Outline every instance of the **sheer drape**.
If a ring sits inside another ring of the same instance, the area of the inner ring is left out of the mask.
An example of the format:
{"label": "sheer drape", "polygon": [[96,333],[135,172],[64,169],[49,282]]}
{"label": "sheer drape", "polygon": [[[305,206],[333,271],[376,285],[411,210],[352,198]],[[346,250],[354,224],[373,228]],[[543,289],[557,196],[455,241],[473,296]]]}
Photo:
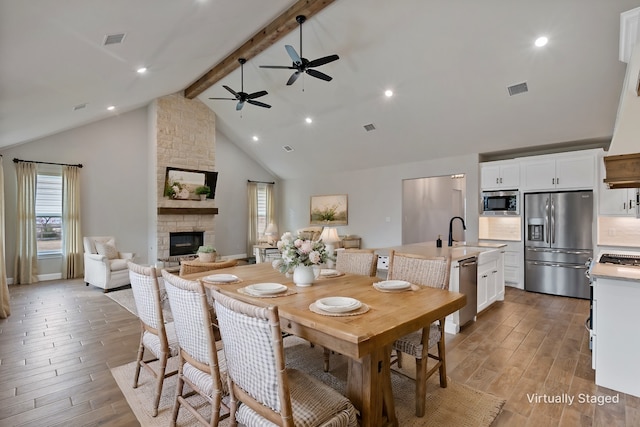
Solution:
{"label": "sheer drape", "polygon": [[30,162],[19,162],[15,164],[17,175],[17,230],[16,253],[14,268],[14,283],[19,284],[25,284],[38,282],[37,275],[37,252],[35,211],[36,183],[37,173],[35,164]]}
{"label": "sheer drape", "polygon": [[274,223],[277,226],[275,215],[275,210],[274,191],[274,184],[269,183],[265,185],[266,201],[266,224]]}
{"label": "sheer drape", "polygon": [[0,318],[3,319],[7,318],[10,314],[10,299],[7,281],[6,272],[5,249],[5,230],[4,207],[4,189],[3,158],[0,156]]}
{"label": "sheer drape", "polygon": [[258,192],[257,183],[253,182],[248,182],[247,188],[248,200],[248,216],[247,239],[247,255],[250,256],[253,254],[253,245],[257,243],[258,237],[257,221],[258,209],[257,210],[258,202]]}
{"label": "sheer drape", "polygon": [[62,246],[63,255],[62,278],[67,279],[79,277],[83,276],[83,242],[81,230],[80,199],[80,180],[79,175],[80,169],[76,166],[63,166],[62,173],[62,224],[63,230],[62,235],[63,239]]}

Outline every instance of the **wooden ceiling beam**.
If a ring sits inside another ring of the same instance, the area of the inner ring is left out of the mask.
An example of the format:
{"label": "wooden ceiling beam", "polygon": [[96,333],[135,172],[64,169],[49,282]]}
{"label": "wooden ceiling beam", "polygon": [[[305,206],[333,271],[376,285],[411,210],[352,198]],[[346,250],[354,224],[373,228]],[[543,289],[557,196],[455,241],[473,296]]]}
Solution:
{"label": "wooden ceiling beam", "polygon": [[207,89],[239,67],[238,58],[251,59],[300,26],[295,19],[297,15],[303,15],[308,19],[335,1],[336,0],[299,0],[274,20],[255,34],[240,47],[217,64],[196,81],[184,89],[184,96],[189,99],[195,98]]}

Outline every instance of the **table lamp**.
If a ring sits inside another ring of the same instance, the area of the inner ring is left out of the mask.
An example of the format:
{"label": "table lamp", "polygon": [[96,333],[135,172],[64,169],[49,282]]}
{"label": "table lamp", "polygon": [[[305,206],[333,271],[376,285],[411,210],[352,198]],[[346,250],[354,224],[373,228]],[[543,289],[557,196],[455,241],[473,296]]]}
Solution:
{"label": "table lamp", "polygon": [[267,238],[267,243],[270,245],[274,245],[277,240],[277,233],[278,233],[276,225],[273,223],[269,223],[269,224],[266,228],[264,233]]}
{"label": "table lamp", "polygon": [[[332,227],[324,227],[322,232],[320,238],[325,245],[327,251],[330,256],[334,256],[335,250],[335,244],[340,241],[336,228]],[[331,268],[334,266],[334,261],[330,260],[327,262],[327,266]]]}

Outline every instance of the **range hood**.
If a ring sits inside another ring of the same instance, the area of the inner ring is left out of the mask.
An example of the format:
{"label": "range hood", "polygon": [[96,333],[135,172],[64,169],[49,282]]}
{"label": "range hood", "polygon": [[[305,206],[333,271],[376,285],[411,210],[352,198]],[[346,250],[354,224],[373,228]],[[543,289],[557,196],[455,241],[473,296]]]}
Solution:
{"label": "range hood", "polygon": [[606,174],[604,181],[610,189],[629,188],[640,188],[640,153],[634,154],[610,155],[604,157],[604,162]]}

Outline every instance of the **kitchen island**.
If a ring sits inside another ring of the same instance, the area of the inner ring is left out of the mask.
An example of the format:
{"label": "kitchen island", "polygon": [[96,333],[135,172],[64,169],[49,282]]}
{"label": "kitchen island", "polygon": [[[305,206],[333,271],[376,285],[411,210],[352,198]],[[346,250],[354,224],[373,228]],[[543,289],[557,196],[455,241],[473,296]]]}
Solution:
{"label": "kitchen island", "polygon": [[595,384],[617,391],[640,397],[640,337],[636,329],[640,318],[638,308],[640,304],[640,268],[600,263],[596,263],[590,271],[593,282],[592,366],[595,370]]}
{"label": "kitchen island", "polygon": [[[468,298],[468,301],[477,300],[476,314],[480,312],[495,302],[504,300],[504,243],[472,242],[454,242],[454,246],[448,247],[445,242],[442,248],[436,247],[435,241],[417,243],[377,249],[376,253],[382,258],[381,265],[385,265],[384,257],[388,257],[391,249],[397,252],[410,253],[430,257],[443,257],[451,259],[451,266],[449,284],[449,290],[460,293],[460,263],[471,258],[475,258],[477,262],[477,273],[476,280],[477,298]],[[455,312],[447,317],[445,325],[445,332],[457,335],[463,325],[459,312]]]}

